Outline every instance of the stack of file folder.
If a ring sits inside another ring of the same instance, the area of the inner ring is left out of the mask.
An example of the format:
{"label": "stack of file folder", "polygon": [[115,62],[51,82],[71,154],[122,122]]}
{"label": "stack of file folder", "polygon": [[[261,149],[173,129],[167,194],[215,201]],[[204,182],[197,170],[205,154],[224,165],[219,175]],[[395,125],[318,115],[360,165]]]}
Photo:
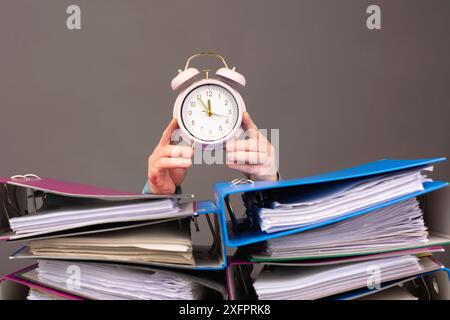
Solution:
{"label": "stack of file folder", "polygon": [[[225,266],[225,253],[220,234],[220,226],[217,207],[210,201],[193,201],[191,195],[166,196],[142,194],[132,194],[34,176],[1,178],[2,214],[0,238],[10,241],[26,240],[27,244],[12,254],[10,259],[37,259],[37,263],[27,268],[6,276],[4,282],[15,283],[28,288],[22,295],[31,300],[46,299],[201,299],[205,297],[222,299],[227,296],[221,277],[216,270],[222,270]],[[199,245],[191,239],[191,225],[200,218],[207,219],[212,245]],[[73,278],[78,285],[70,286],[67,281]]]}
{"label": "stack of file folder", "polygon": [[[344,170],[306,178],[273,182],[234,184],[216,184],[216,192],[225,228],[224,235],[226,245],[239,248],[238,253],[230,263],[227,273],[230,298],[289,299],[354,299],[376,293],[388,288],[419,279],[424,283],[426,277],[449,271],[431,255],[445,250],[443,246],[450,243],[450,219],[444,210],[432,210],[434,200],[432,196],[442,191],[435,191],[448,186],[445,182],[434,181],[429,176],[434,164],[444,159],[418,160],[383,160]],[[236,195],[242,195],[246,213],[240,215],[233,208],[239,207],[232,202]],[[424,287],[423,292],[431,292],[433,287]],[[448,284],[444,281],[443,286],[448,288]]]}
{"label": "stack of file folder", "polygon": [[[165,196],[127,193],[32,176],[0,178],[0,238],[9,241],[27,240],[27,244],[11,254],[10,259],[34,259],[37,263],[5,276],[0,281],[0,298],[22,297],[31,300],[80,299],[378,299],[450,299],[450,271],[432,255],[446,251],[444,246],[450,244],[450,194],[446,188],[448,183],[431,179],[433,167],[445,158],[412,160],[382,160],[347,169],[304,178],[271,182],[254,182],[247,180],[218,183],[214,186],[215,201],[194,201],[190,195]],[[193,240],[192,233],[198,219],[206,219],[209,230],[210,245],[199,245]],[[233,257],[226,257],[226,247],[238,249]]]}

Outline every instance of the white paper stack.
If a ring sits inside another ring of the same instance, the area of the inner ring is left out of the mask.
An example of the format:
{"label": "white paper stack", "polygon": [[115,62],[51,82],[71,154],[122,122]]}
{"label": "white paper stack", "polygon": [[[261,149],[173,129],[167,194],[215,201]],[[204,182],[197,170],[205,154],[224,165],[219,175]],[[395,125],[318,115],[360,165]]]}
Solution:
{"label": "white paper stack", "polygon": [[135,269],[114,265],[94,263],[83,263],[64,261],[38,260],[38,266],[37,270],[39,282],[45,285],[91,299],[114,300],[188,300],[201,299],[203,292],[203,286],[185,277],[179,276],[174,273],[163,272],[140,269]]}
{"label": "white paper stack", "polygon": [[426,169],[412,170],[401,173],[380,175],[374,178],[339,184],[332,187],[330,186],[317,187],[316,192],[305,192],[299,193],[293,196],[289,195],[283,199],[283,195],[279,195],[281,200],[272,203],[269,208],[260,208],[258,211],[261,229],[268,233],[308,226],[334,219],[408,194],[423,190],[423,183],[431,180],[422,172],[425,170],[432,170],[432,167]]}
{"label": "white paper stack", "polygon": [[342,266],[308,267],[303,268],[281,267],[277,267],[271,272],[262,272],[254,283],[254,287],[259,299],[274,300],[279,299],[292,300],[299,299],[304,300],[317,299],[360,288],[375,287],[381,283],[387,281],[401,278],[424,272],[425,268],[419,263],[419,259],[415,256],[409,255],[390,258],[380,259],[364,262],[354,263]]}
{"label": "white paper stack", "polygon": [[39,291],[35,289],[30,289],[26,299],[29,300],[59,300],[58,298],[49,294]]}
{"label": "white paper stack", "polygon": [[10,225],[12,230],[19,234],[47,233],[87,226],[107,223],[148,220],[173,216],[180,212],[180,208],[177,202],[171,199],[157,200],[126,204],[114,204],[99,206],[85,207],[77,207],[71,208],[65,207],[53,209],[41,210],[36,213],[10,219]]}
{"label": "white paper stack", "polygon": [[35,240],[30,241],[29,245],[31,253],[37,257],[55,258],[64,259],[110,261],[120,262],[143,263],[164,263],[188,265],[194,265],[193,248],[190,233],[190,222],[186,220],[182,223],[175,221],[141,227],[109,232],[103,232],[95,234],[78,236]]}
{"label": "white paper stack", "polygon": [[261,252],[253,255],[258,258],[267,257],[280,259],[293,258],[312,258],[345,255],[359,255],[427,245],[429,242],[427,238],[428,234],[423,218],[422,211],[417,200],[413,198],[342,222],[284,237],[269,240],[265,242]]}

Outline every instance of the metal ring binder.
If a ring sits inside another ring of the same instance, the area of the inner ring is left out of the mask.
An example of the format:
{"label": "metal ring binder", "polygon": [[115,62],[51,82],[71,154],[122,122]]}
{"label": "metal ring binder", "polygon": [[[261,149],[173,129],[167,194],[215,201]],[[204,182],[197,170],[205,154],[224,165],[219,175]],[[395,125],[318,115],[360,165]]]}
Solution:
{"label": "metal ring binder", "polygon": [[230,201],[229,196],[226,196],[224,199],[225,204],[229,214],[232,225],[234,231],[237,231],[238,229],[238,222],[234,213],[233,207],[231,205]]}
{"label": "metal ring binder", "polygon": [[[219,243],[218,234],[215,230],[214,226],[209,215],[210,214],[206,214],[206,218],[211,232],[213,236],[213,242],[209,251],[209,254],[212,256],[216,256],[219,251]],[[214,216],[216,226],[218,226],[218,221],[216,216]]]}
{"label": "metal ring binder", "polygon": [[198,222],[197,217],[192,217],[192,220],[195,226],[196,230],[196,232],[199,232],[200,230]]}
{"label": "metal ring binder", "polygon": [[[18,204],[17,197],[15,192],[15,188],[13,188],[13,195],[12,197],[9,189],[8,188],[8,184],[7,186],[6,184],[2,186],[1,192],[4,197],[3,197],[5,200],[1,202],[8,220],[14,217],[15,216],[20,216],[20,210],[17,204]],[[12,208],[14,210],[15,214],[14,216],[11,215],[9,209],[8,211],[8,207]]]}
{"label": "metal ring binder", "polygon": [[[226,196],[224,199],[225,204],[229,214],[232,225],[234,231],[238,231],[239,225],[237,220],[233,209],[230,202],[229,196]],[[252,209],[249,205],[249,202],[244,199],[245,204],[246,202],[247,211],[246,209],[248,227],[253,228],[255,224],[253,220],[254,220],[251,214],[250,215]],[[256,182],[247,178],[237,178],[229,182],[234,185],[249,184],[253,184]],[[261,207],[264,202],[264,198],[260,190],[255,192],[251,192],[253,198]],[[245,197],[245,194],[242,196]]]}
{"label": "metal ring binder", "polygon": [[40,180],[41,178],[41,177],[35,174],[31,173],[28,174],[20,175],[14,175],[10,177],[12,181],[13,180],[23,180],[27,181],[32,180]]}
{"label": "metal ring binder", "polygon": [[[12,218],[11,214],[11,210],[8,210],[8,206],[14,210],[14,216],[21,216],[26,215],[30,213],[28,210],[24,210],[24,213],[22,214],[18,204],[19,202],[17,198],[17,187],[13,186],[9,186],[5,183],[0,190],[7,202],[3,201],[2,205],[8,218]],[[41,180],[41,177],[32,173],[22,174],[10,176],[10,179],[14,181],[34,181]],[[37,198],[41,196],[43,205],[45,205],[45,193],[40,191],[32,191],[30,195],[27,194],[27,199],[32,198],[32,201],[34,212],[38,212]]]}
{"label": "metal ring binder", "polygon": [[[215,228],[213,223],[209,215],[210,214],[205,214],[209,228],[213,238],[213,243],[212,243],[208,253],[212,256],[214,256],[219,252],[220,248],[219,249],[220,242],[219,235]],[[195,227],[197,233],[201,230],[200,229],[198,221],[198,217],[192,217],[192,220],[191,220]],[[214,214],[215,224],[217,228],[219,225],[218,221],[216,216]],[[181,226],[181,221],[180,224]]]}
{"label": "metal ring binder", "polygon": [[[420,277],[420,279],[423,283],[427,293],[428,299],[429,300],[431,300],[431,294],[427,284],[424,278],[422,277],[424,276]],[[434,281],[434,276],[433,279]]]}
{"label": "metal ring binder", "polygon": [[246,178],[237,178],[231,181],[231,183],[235,185],[243,184],[247,184],[248,183],[253,184],[254,182],[253,180]]}
{"label": "metal ring binder", "polygon": [[248,286],[249,282],[250,284],[251,282],[247,280],[252,280],[250,279],[245,279],[247,278],[243,275],[245,274],[243,270],[242,269],[243,266],[240,264],[238,264],[237,267],[238,271],[238,275],[240,278],[244,288],[246,296],[250,296],[250,290]]}
{"label": "metal ring binder", "polygon": [[30,180],[40,180],[41,178],[41,177],[35,174],[31,174],[33,173],[29,174],[25,174],[24,176]]}

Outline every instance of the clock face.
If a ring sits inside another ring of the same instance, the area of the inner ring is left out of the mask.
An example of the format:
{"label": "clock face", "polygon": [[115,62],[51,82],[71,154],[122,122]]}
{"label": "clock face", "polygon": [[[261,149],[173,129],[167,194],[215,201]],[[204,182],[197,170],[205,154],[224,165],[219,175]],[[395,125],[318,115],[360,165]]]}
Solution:
{"label": "clock face", "polygon": [[195,88],[186,96],[181,107],[181,118],[185,128],[192,136],[202,141],[209,143],[220,140],[226,137],[235,127],[239,118],[239,109],[236,100],[231,92],[219,85],[213,84],[206,84]]}

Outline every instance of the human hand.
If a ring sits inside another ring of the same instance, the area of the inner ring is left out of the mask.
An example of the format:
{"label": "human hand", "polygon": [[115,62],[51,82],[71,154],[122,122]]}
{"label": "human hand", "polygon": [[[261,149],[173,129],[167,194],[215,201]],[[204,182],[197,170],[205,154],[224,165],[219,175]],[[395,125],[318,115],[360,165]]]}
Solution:
{"label": "human hand", "polygon": [[159,143],[148,158],[148,181],[149,187],[152,193],[161,194],[174,194],[177,186],[181,184],[186,175],[186,171],[192,164],[193,148],[188,146],[180,146],[170,145],[173,132],[178,128],[177,120],[173,118],[163,133]]}
{"label": "human hand", "polygon": [[243,115],[242,125],[249,138],[250,139],[242,140],[233,139],[227,142],[226,148],[227,160],[227,165],[229,168],[237,170],[246,174],[248,178],[255,181],[267,180],[276,181],[278,178],[278,174],[275,156],[275,150],[271,143],[262,135],[252,120],[249,114],[246,111]]}

